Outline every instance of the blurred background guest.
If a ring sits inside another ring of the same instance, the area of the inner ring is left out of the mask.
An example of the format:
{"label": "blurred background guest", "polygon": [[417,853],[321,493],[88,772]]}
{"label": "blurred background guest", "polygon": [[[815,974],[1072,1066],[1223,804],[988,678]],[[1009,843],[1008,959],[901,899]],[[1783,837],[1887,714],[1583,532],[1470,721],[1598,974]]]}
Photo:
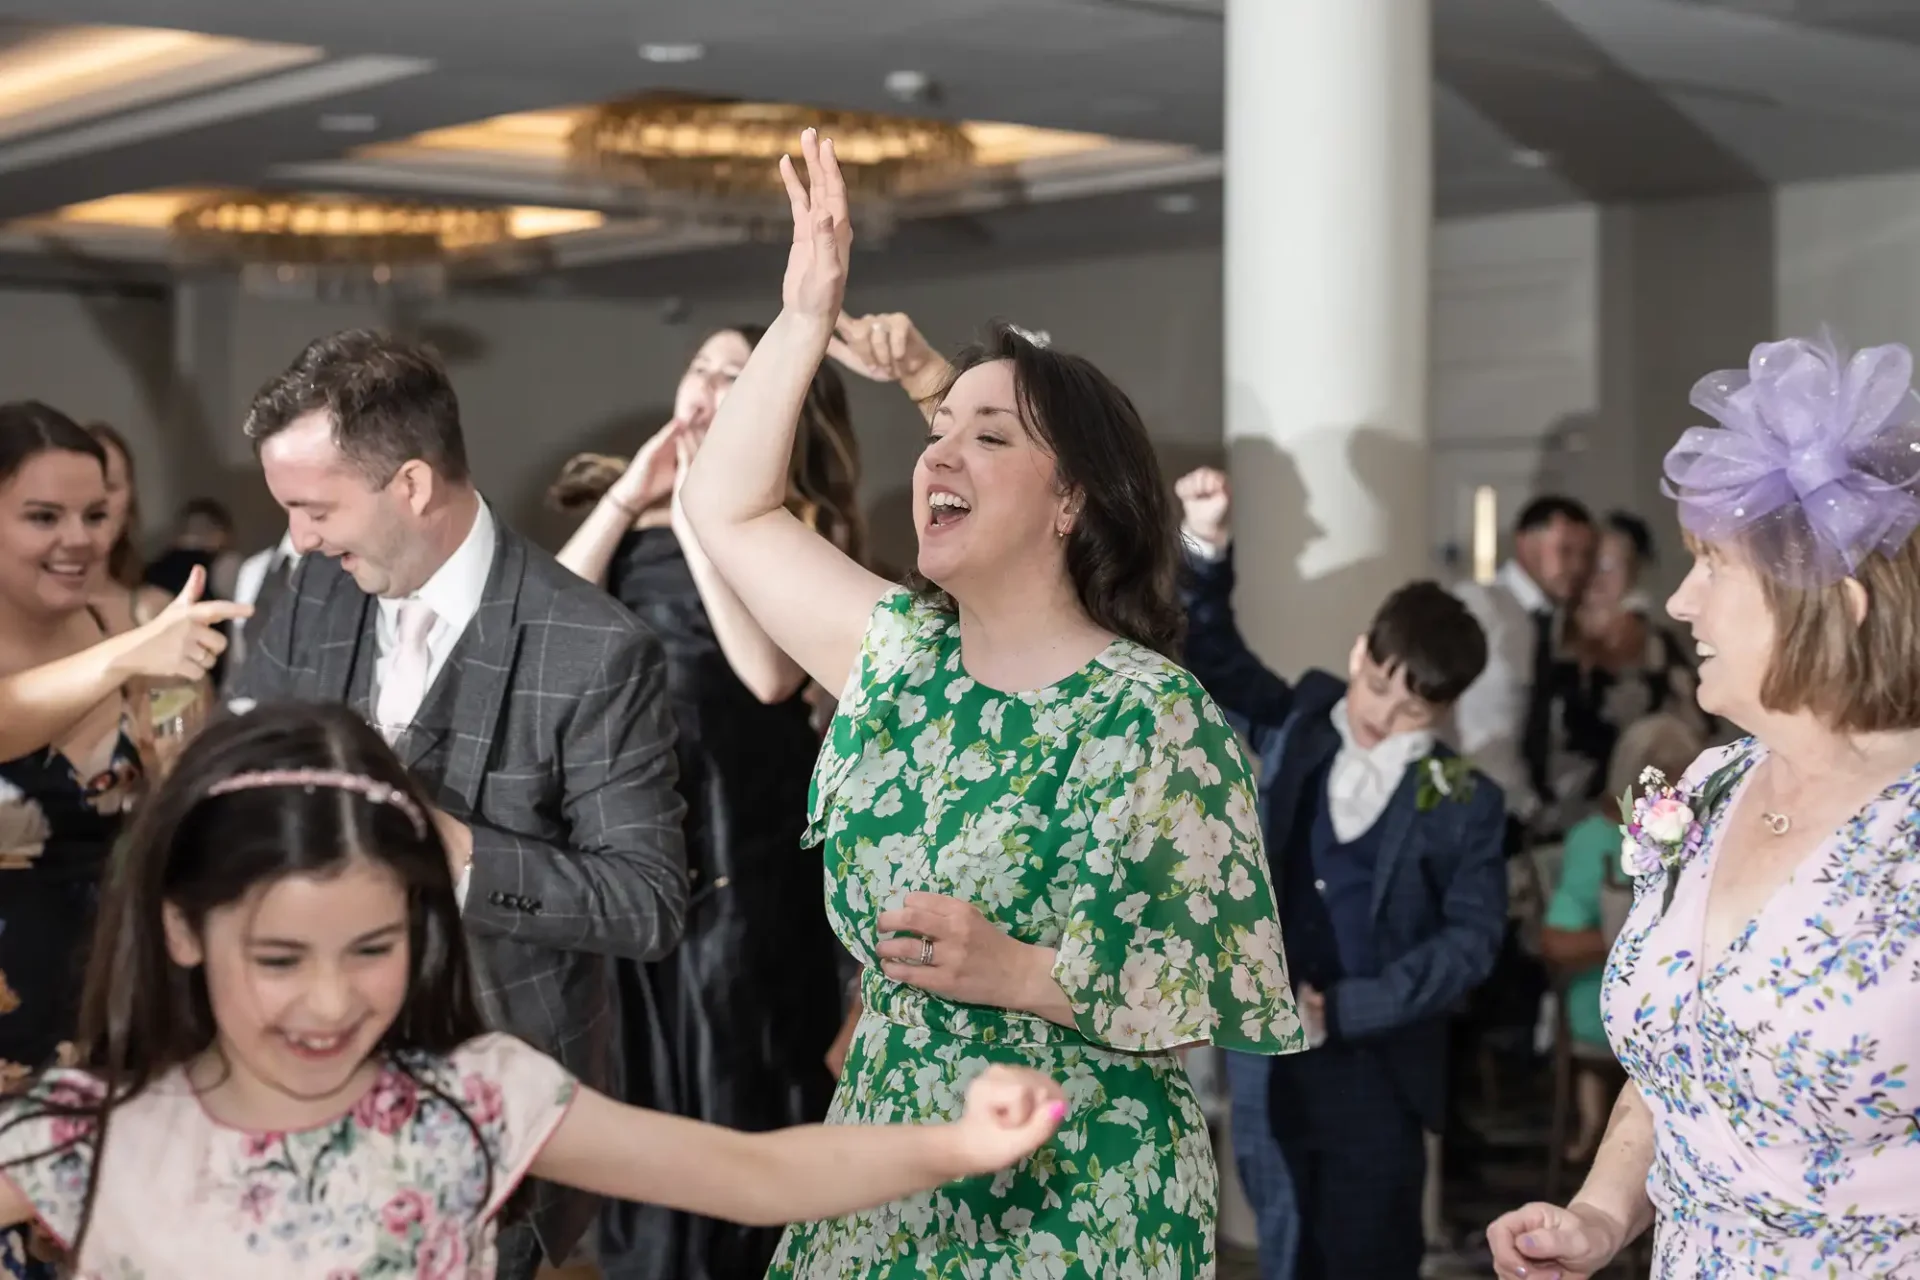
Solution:
{"label": "blurred background guest", "polygon": [[[1573,614],[1568,656],[1556,668],[1556,690],[1572,752],[1587,760],[1611,761],[1621,732],[1644,717],[1657,713],[1680,717],[1704,737],[1710,730],[1709,719],[1695,701],[1696,675],[1690,652],[1670,627],[1651,615],[1654,607],[1639,586],[1642,573],[1653,561],[1652,535],[1645,520],[1617,510],[1602,521],[1594,570]],[[1607,770],[1592,770],[1585,797],[1598,803],[1618,794],[1607,782]]]}
{"label": "blurred background guest", "polygon": [[[763,1130],[823,1120],[833,1088],[826,1055],[841,1022],[846,966],[820,900],[820,852],[804,844],[808,784],[819,748],[801,668],[777,648],[714,569],[677,507],[677,483],[763,330],[743,325],[716,331],[702,342],[677,386],[672,421],[647,440],[630,464],[595,454],[568,461],[550,492],[555,505],[589,514],[558,556],[561,564],[602,585],[646,623],[664,644],[683,798],[690,895],[683,940],[671,954],[646,964],[619,962],[627,1101],[740,1129]],[[781,1230],[702,1219],[652,1206],[610,1202],[604,1216],[599,1262],[608,1280],[758,1280],[772,1258]],[[857,561],[864,556],[864,523],[857,502],[859,463],[842,379],[823,366],[809,385],[787,473],[787,507],[808,526]]]}
{"label": "blurred background guest", "polygon": [[1592,1157],[1615,1092],[1623,1081],[1602,1026],[1600,999],[1602,966],[1625,920],[1632,898],[1632,885],[1620,858],[1623,816],[1617,803],[1622,794],[1640,790],[1640,776],[1650,767],[1669,779],[1678,779],[1706,744],[1695,715],[1672,710],[1643,717],[1620,734],[1606,778],[1606,796],[1602,811],[1588,816],[1567,832],[1559,867],[1559,878],[1546,912],[1541,937],[1542,956],[1557,970],[1569,1044],[1573,1112],[1577,1127],[1563,1155],[1570,1164],[1583,1164]]}

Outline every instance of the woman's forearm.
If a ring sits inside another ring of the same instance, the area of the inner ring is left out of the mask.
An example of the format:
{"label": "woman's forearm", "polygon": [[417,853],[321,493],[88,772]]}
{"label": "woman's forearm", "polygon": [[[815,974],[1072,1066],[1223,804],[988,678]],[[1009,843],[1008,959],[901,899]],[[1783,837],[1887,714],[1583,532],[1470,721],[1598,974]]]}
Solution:
{"label": "woman's forearm", "polygon": [[1634,1082],[1623,1086],[1588,1177],[1570,1205],[1596,1210],[1619,1228],[1620,1238],[1616,1247],[1623,1246],[1643,1232],[1652,1221],[1652,1207],[1645,1187],[1654,1156],[1654,1129],[1652,1115]]}
{"label": "woman's forearm", "polygon": [[951,378],[950,365],[943,359],[936,359],[930,365],[916,373],[912,378],[902,378],[901,385],[924,417],[930,422],[937,409],[940,390],[948,384]]}
{"label": "woman's forearm", "polygon": [[107,639],[68,657],[0,679],[0,759],[13,759],[44,748],[84,718],[98,704],[115,693],[132,675],[121,664],[140,641],[129,631]]}
{"label": "woman's forearm", "polygon": [[604,585],[609,566],[621,540],[633,526],[635,514],[610,491],[599,501],[556,556],[558,563],[595,585]]}
{"label": "woman's forearm", "polygon": [[807,676],[798,663],[782,651],[755,619],[702,550],[691,528],[678,529],[687,563],[721,651],[737,678],[764,704],[772,705],[791,699]]}
{"label": "woman's forearm", "polygon": [[682,501],[699,539],[719,560],[726,561],[719,543],[728,530],[784,508],[790,463],[800,411],[833,331],[830,322],[784,310],[770,325],[717,412],[683,486]]}
{"label": "woman's forearm", "polygon": [[1604,965],[1611,947],[1599,929],[1563,930],[1549,926],[1542,929],[1540,937],[1540,947],[1542,958],[1552,965],[1564,970],[1582,971]]}
{"label": "woman's forearm", "polygon": [[1015,989],[1009,1001],[1009,1008],[1035,1015],[1062,1026],[1073,1027],[1077,1025],[1073,1006],[1054,975],[1059,953],[1053,948],[1023,944],[1022,961],[1019,967]]}

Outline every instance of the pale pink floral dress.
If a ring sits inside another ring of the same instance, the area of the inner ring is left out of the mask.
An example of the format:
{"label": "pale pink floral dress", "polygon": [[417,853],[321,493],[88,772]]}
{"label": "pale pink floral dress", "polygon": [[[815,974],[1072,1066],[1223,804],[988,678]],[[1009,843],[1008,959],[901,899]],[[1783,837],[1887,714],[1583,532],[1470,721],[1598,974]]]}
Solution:
{"label": "pale pink floral dress", "polygon": [[1920,766],[1869,804],[1808,858],[1710,967],[1703,965],[1704,908],[1726,818],[1743,801],[1748,777],[1766,749],[1750,740],[1703,755],[1680,784],[1696,798],[1716,774],[1722,779],[1697,854],[1681,867],[1670,904],[1662,911],[1666,871],[1638,879],[1634,905],[1608,961],[1602,1002],[1609,1040],[1652,1111],[1656,1154],[1647,1185],[1657,1215],[1655,1280],[1846,1277],[1920,1278],[1920,1100],[1910,1082],[1920,1061]]}
{"label": "pale pink floral dress", "polygon": [[[390,1064],[348,1115],[297,1133],[251,1133],[214,1122],[177,1071],[112,1114],[93,1212],[76,1273],[80,1280],[385,1280],[493,1280],[495,1219],[564,1115],[576,1091],[573,1079],[552,1059],[508,1035],[489,1035],[471,1041],[446,1058],[409,1057],[406,1070]],[[57,1070],[0,1110],[0,1162],[55,1238],[70,1243],[77,1230],[93,1153],[91,1142],[74,1142],[81,1122],[41,1117],[12,1122],[34,1112],[32,1098],[74,1100],[97,1089],[92,1076]],[[64,1146],[55,1156],[13,1163]]]}

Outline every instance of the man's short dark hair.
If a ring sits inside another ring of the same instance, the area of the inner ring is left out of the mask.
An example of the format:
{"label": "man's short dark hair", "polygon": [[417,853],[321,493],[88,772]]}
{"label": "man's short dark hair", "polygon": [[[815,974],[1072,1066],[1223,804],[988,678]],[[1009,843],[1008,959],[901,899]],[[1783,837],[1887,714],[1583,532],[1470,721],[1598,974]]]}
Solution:
{"label": "man's short dark hair", "polygon": [[188,500],[180,509],[178,520],[183,524],[196,518],[204,520],[230,534],[234,528],[233,518],[228,508],[218,500],[202,497]]}
{"label": "man's short dark hair", "polygon": [[1558,517],[1575,524],[1591,527],[1594,521],[1587,507],[1575,499],[1561,495],[1550,494],[1536,497],[1523,506],[1514,527],[1515,534],[1523,534],[1548,526]]}
{"label": "man's short dark hair", "polygon": [[1390,595],[1376,613],[1367,636],[1368,653],[1374,662],[1386,668],[1403,670],[1409,692],[1434,706],[1446,706],[1456,701],[1484,670],[1488,657],[1487,638],[1479,622],[1458,598],[1434,581],[1413,581]]}
{"label": "man's short dark hair", "polygon": [[255,396],[244,428],[256,448],[300,417],[324,409],[333,423],[333,438],[343,455],[363,470],[373,485],[384,486],[406,462],[419,458],[448,481],[466,481],[470,475],[455,393],[442,362],[431,348],[375,331],[347,330],[313,341],[284,372],[269,380]]}
{"label": "man's short dark hair", "polygon": [[1650,527],[1645,520],[1628,512],[1615,510],[1605,517],[1606,528],[1619,533],[1629,541],[1637,562],[1644,565],[1653,563],[1655,559],[1655,548]]}

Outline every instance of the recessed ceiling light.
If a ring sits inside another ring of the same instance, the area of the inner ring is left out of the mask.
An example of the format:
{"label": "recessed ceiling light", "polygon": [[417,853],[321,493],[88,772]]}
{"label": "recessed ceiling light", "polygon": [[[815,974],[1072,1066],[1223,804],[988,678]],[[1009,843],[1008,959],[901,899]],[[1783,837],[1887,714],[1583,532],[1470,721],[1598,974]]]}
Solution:
{"label": "recessed ceiling light", "polygon": [[1519,148],[1511,153],[1510,160],[1517,166],[1529,169],[1540,169],[1548,167],[1554,158],[1550,152],[1528,148]]}
{"label": "recessed ceiling light", "polygon": [[887,74],[884,82],[887,93],[899,101],[912,103],[927,101],[933,97],[933,83],[930,76],[918,70],[898,70]]}
{"label": "recessed ceiling light", "polygon": [[702,59],[706,54],[705,45],[695,42],[676,43],[642,43],[639,47],[639,53],[642,59],[653,63],[668,64],[688,63]]}
{"label": "recessed ceiling light", "polygon": [[1197,198],[1190,192],[1175,192],[1159,195],[1155,201],[1155,206],[1160,212],[1172,215],[1184,215],[1193,213],[1197,208]]}
{"label": "recessed ceiling light", "polygon": [[331,133],[371,133],[379,128],[379,120],[377,116],[367,113],[330,113],[319,116],[318,126],[321,131]]}

